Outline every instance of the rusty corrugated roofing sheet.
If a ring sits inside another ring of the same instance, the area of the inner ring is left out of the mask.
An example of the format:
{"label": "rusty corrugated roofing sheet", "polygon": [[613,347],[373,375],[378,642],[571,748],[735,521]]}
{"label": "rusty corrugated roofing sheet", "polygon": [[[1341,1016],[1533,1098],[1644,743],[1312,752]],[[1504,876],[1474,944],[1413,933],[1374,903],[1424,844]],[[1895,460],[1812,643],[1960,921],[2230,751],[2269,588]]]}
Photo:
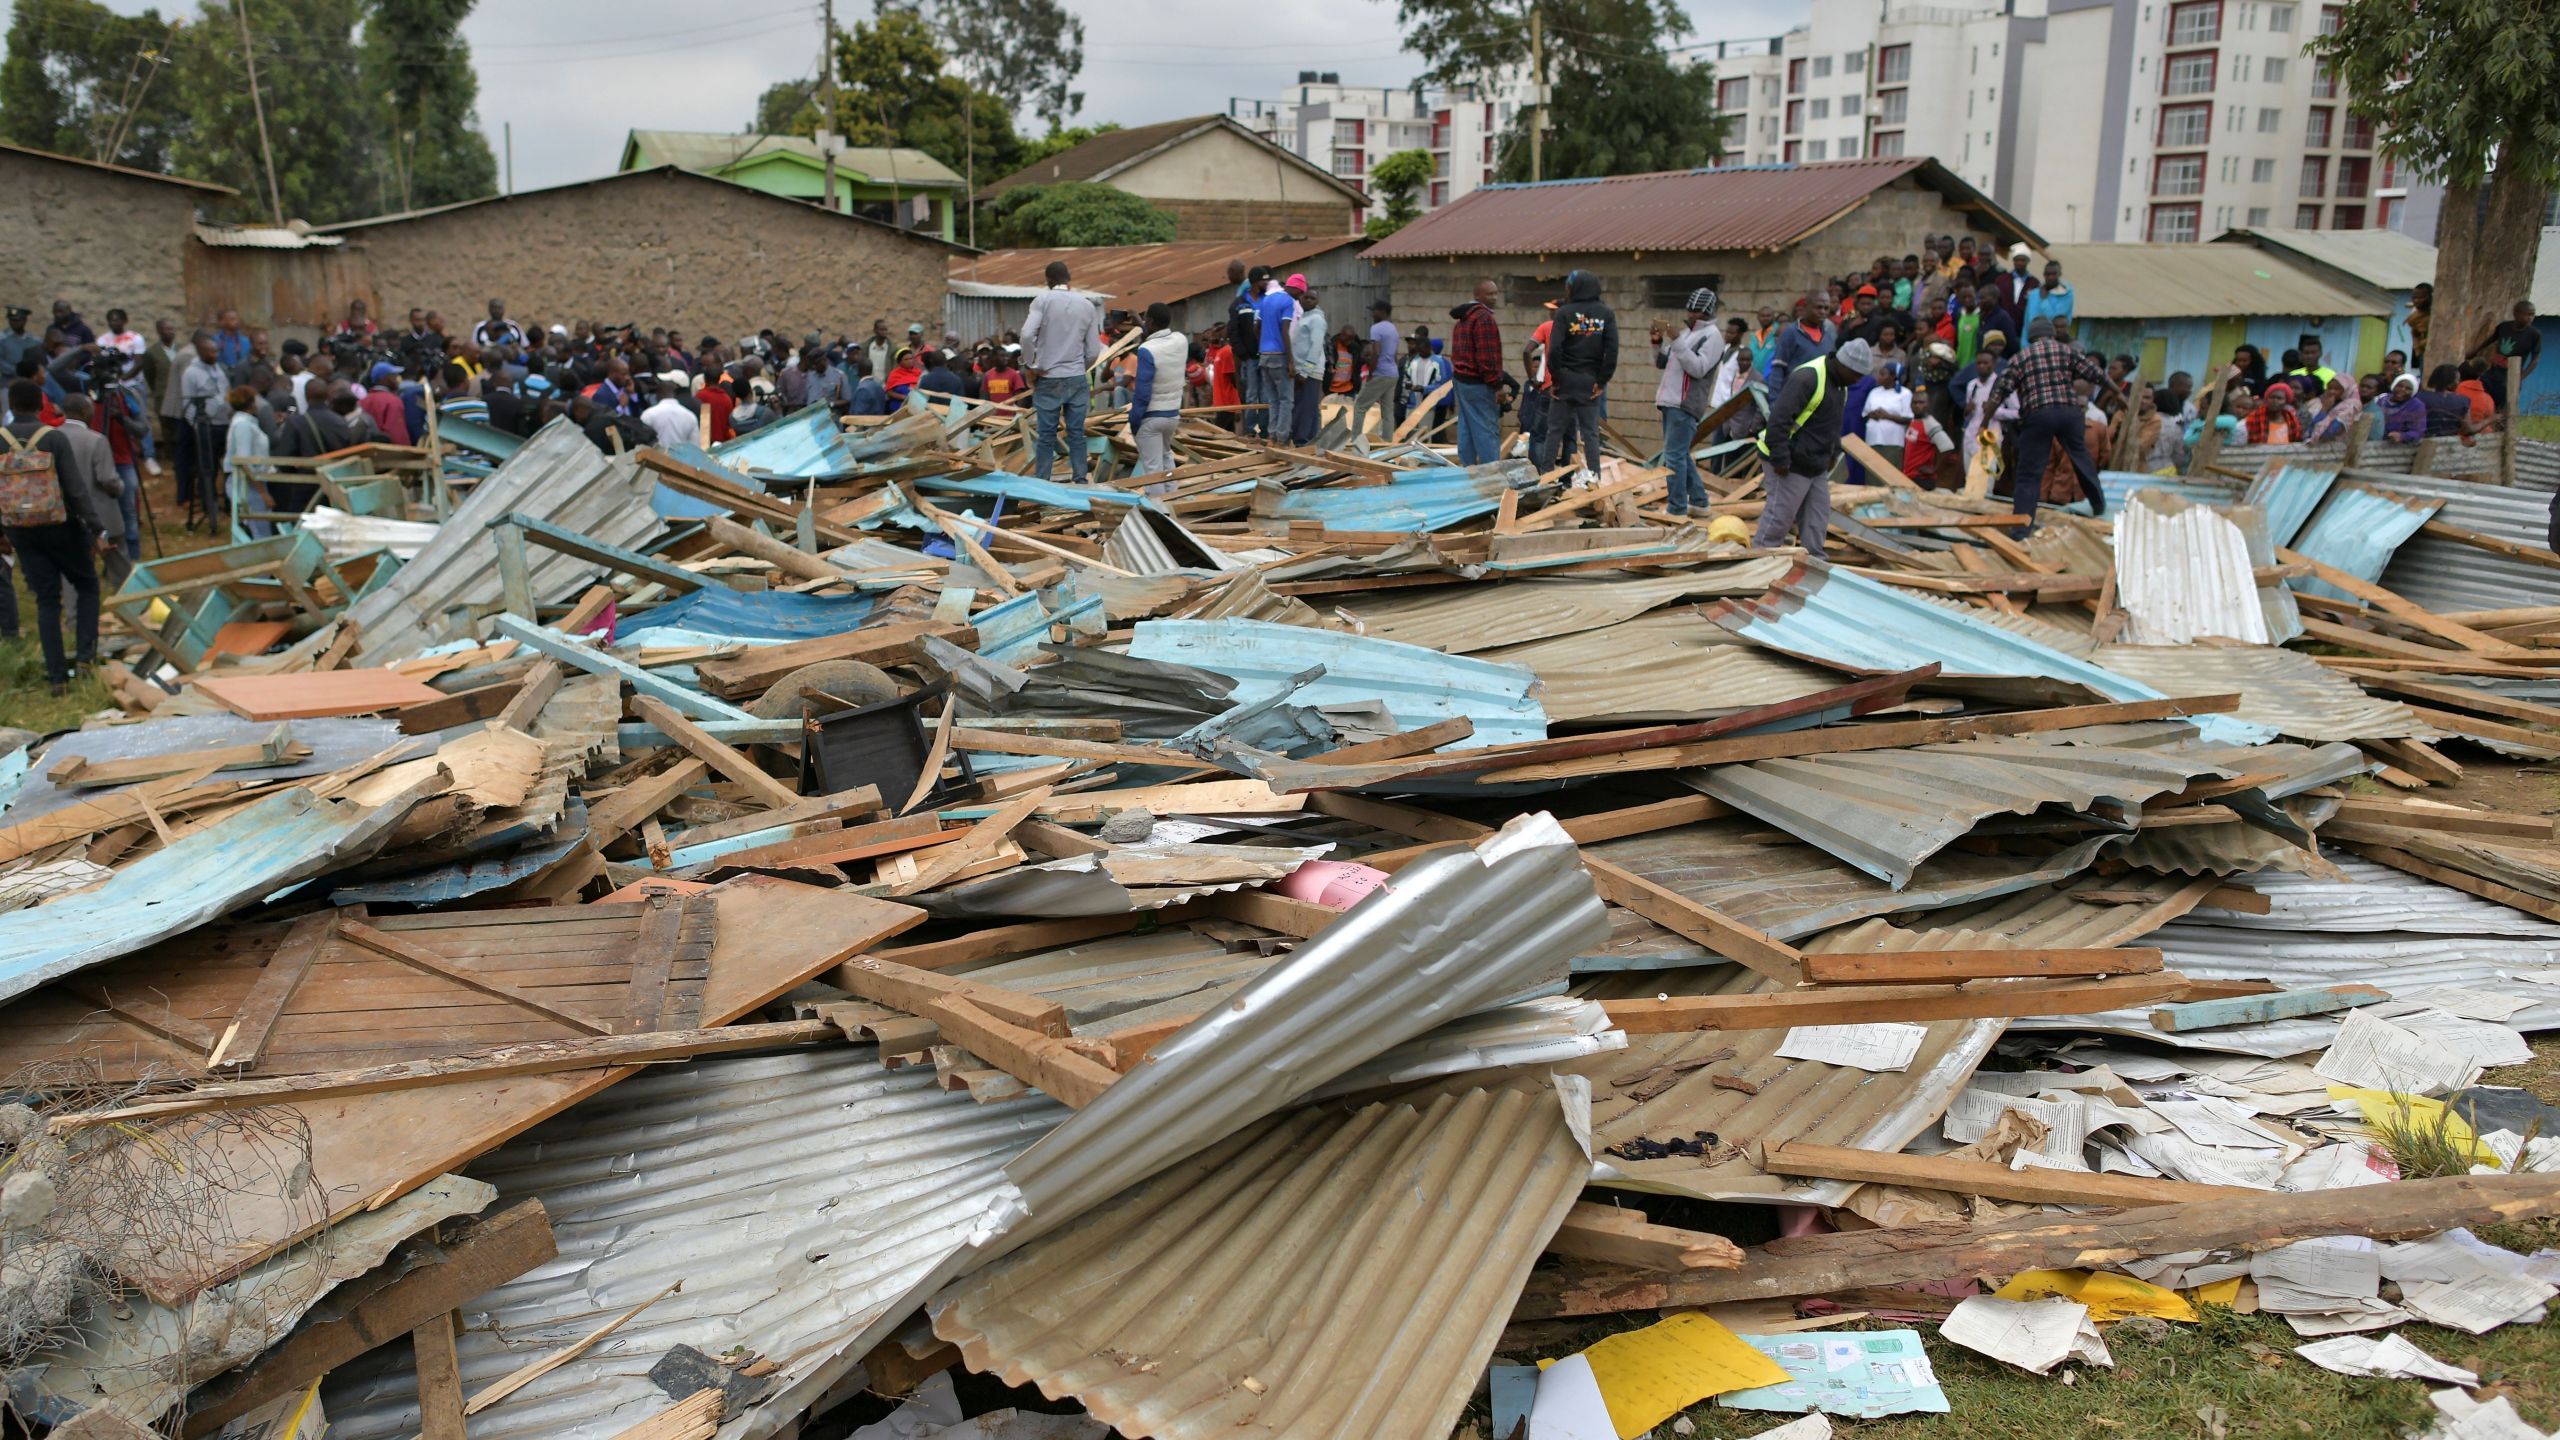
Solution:
{"label": "rusty corrugated roofing sheet", "polygon": [[1763,251],[1790,245],[1905,176],[1967,204],[2002,246],[2018,240],[2041,243],[2039,237],[1933,159],[1911,157],[1790,165],[1741,166],[1486,186],[1408,225],[1371,250],[1378,260],[1466,255],[1527,255],[1623,252]]}
{"label": "rusty corrugated roofing sheet", "polygon": [[1685,608],[1650,613],[1613,625],[1483,652],[1483,658],[1532,670],[1539,677],[1540,697],[1551,723],[1705,718],[1814,695],[1839,684],[1837,673],[1742,642]]}
{"label": "rusty corrugated roofing sheet", "polygon": [[2236,718],[2268,727],[2292,739],[2322,742],[2385,738],[2433,738],[2440,734],[2399,703],[2374,696],[2308,655],[2276,647],[2193,645],[2165,646],[2119,645],[2101,648],[2093,658],[2099,665],[2172,695],[2239,694]]}
{"label": "rusty corrugated roofing sheet", "polygon": [[1268,265],[1285,275],[1288,268],[1347,245],[1366,243],[1363,235],[1347,233],[1256,244],[1227,241],[1180,241],[1157,244],[1000,250],[974,256],[954,256],[948,267],[948,278],[1004,285],[1040,286],[1048,263],[1062,261],[1070,265],[1076,287],[1111,296],[1111,308],[1137,311],[1158,300],[1170,305],[1228,287],[1225,268],[1232,259],[1249,265]]}
{"label": "rusty corrugated roofing sheet", "polygon": [[1265,1121],[1119,1195],[1109,1204],[948,1290],[931,1304],[936,1333],[960,1346],[967,1364],[1056,1398],[1073,1395],[1122,1435],[1168,1440],[1442,1436],[1458,1421],[1527,1274],[1588,1178],[1588,1082],[1563,1076],[1552,1089],[1465,1090],[1417,1104],[1380,1104],[1343,1114],[1319,1106]]}
{"label": "rusty corrugated roofing sheet", "polygon": [[[1786,573],[1792,561],[1774,554],[1652,576],[1534,578],[1385,591],[1342,598],[1340,605],[1360,619],[1365,634],[1462,655],[1606,627],[1685,598],[1760,594]],[[1714,628],[1692,613],[1685,620],[1692,629]]]}

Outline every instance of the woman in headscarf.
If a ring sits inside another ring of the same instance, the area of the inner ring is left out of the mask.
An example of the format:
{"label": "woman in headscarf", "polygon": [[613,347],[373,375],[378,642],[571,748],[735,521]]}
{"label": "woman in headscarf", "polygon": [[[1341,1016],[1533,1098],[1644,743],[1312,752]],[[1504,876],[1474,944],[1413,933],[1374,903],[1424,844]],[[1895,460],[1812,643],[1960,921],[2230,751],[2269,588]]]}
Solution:
{"label": "woman in headscarf", "polygon": [[2415,444],[2426,436],[2428,411],[2419,398],[2420,380],[2415,373],[2405,373],[2395,380],[2382,404],[2385,418],[2385,438],[2391,441]]}

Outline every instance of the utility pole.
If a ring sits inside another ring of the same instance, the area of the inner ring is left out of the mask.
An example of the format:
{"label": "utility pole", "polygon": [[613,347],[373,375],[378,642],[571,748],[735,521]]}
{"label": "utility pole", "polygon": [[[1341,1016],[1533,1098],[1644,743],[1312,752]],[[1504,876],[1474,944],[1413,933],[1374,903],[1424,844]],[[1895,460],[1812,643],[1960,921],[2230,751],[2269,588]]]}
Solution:
{"label": "utility pole", "polygon": [[242,40],[247,81],[256,120],[270,201],[272,222],[281,229],[285,223],[254,61],[253,47],[246,9],[246,0],[233,0]]}
{"label": "utility pole", "polygon": [[1530,138],[1531,178],[1533,182],[1543,180],[1543,133],[1546,127],[1548,90],[1541,12],[1536,0],[1532,0],[1529,13],[1529,34],[1533,72],[1533,109]]}
{"label": "utility pole", "polygon": [[512,165],[512,121],[501,122],[504,139],[505,194],[511,196],[513,192]]}
{"label": "utility pole", "polygon": [[823,163],[823,205],[830,210],[836,209],[836,147],[831,143],[835,118],[835,88],[833,54],[833,0],[825,0],[823,8],[823,30],[820,77],[821,115],[818,125],[818,142]]}

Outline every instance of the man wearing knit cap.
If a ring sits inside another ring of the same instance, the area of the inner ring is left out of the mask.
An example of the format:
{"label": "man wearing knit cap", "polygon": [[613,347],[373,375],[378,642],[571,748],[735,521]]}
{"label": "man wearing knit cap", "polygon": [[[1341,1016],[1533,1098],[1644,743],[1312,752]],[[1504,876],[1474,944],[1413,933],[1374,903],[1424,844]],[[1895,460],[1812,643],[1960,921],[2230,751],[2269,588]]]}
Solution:
{"label": "man wearing knit cap", "polygon": [[1782,545],[1791,529],[1806,552],[1818,560],[1826,557],[1827,524],[1830,517],[1829,476],[1838,458],[1844,401],[1849,387],[1876,368],[1874,349],[1864,340],[1849,340],[1830,356],[1818,356],[1794,366],[1769,404],[1767,424],[1759,440],[1766,502],[1752,544],[1756,550]]}

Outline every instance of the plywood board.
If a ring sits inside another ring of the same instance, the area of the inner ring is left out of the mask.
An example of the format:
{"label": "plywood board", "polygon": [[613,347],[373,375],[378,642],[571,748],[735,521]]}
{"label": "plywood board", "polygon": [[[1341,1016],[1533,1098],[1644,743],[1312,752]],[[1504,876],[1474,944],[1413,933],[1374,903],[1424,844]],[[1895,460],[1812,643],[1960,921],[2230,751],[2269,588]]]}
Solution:
{"label": "plywood board", "polygon": [[194,689],[247,719],[262,721],[372,714],[440,700],[442,693],[394,669],[357,669],[272,675],[207,676],[192,683]]}

